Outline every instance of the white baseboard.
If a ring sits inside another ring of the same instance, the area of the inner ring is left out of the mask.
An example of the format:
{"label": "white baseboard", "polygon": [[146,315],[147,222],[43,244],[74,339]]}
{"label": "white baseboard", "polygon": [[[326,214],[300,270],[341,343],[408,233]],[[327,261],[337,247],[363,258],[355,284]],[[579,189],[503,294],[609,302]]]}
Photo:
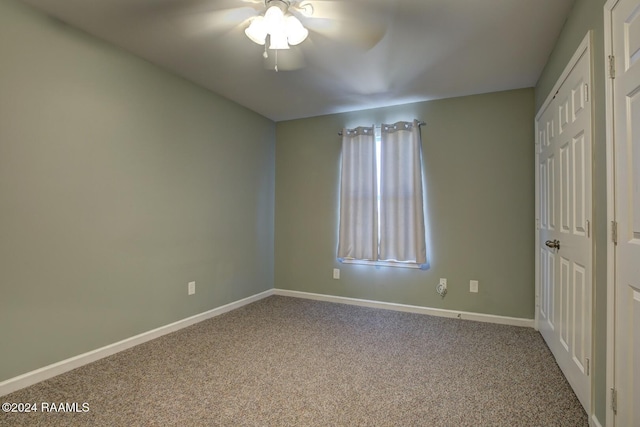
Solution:
{"label": "white baseboard", "polygon": [[94,350],[35,370],[13,378],[0,382],[0,397],[15,391],[42,381],[127,349],[167,334],[217,316],[272,295],[275,291],[271,289],[254,295],[222,306],[166,325],[134,336],[126,339]]}
{"label": "white baseboard", "polygon": [[534,328],[534,319],[519,318],[460,311],[432,308],[394,303],[376,301],[304,292],[279,289],[274,289],[274,295],[302,298],[361,306],[376,308],[444,317],[500,324]]}

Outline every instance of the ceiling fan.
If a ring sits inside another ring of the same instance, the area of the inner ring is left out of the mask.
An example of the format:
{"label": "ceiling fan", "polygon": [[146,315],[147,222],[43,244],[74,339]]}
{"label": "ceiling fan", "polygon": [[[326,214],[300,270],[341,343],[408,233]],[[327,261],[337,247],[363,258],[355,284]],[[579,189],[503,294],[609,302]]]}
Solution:
{"label": "ceiling fan", "polygon": [[[153,14],[157,17],[178,15],[189,20],[184,22],[186,31],[206,33],[244,33],[243,38],[265,46],[264,58],[266,68],[275,69],[273,59],[280,55],[280,70],[294,70],[304,66],[304,56],[323,61],[315,55],[319,44],[329,50],[332,44],[349,45],[361,51],[367,51],[376,45],[386,34],[386,22],[381,18],[393,2],[386,0],[174,0],[143,0],[146,7],[138,12],[147,17]],[[274,51],[269,55],[268,50]]]}
{"label": "ceiling fan", "polygon": [[[247,37],[254,42],[265,47],[263,55],[265,62],[269,58],[268,49],[275,51],[275,62],[272,68],[278,71],[278,53],[286,55],[285,69],[290,70],[300,68],[304,65],[303,59],[295,56],[295,53],[301,54],[300,50],[290,53],[290,47],[299,45],[307,39],[310,31],[315,34],[310,38],[324,37],[342,43],[350,44],[362,50],[369,50],[384,37],[386,30],[384,23],[379,21],[380,14],[376,14],[374,8],[381,3],[374,1],[367,1],[366,6],[361,3],[347,0],[264,0],[264,11],[257,16],[252,17],[244,31]],[[307,54],[312,53],[306,48]],[[270,42],[267,46],[267,36]]]}
{"label": "ceiling fan", "polygon": [[[305,58],[321,63],[325,55],[335,43],[351,46],[358,51],[367,51],[375,46],[386,35],[387,23],[384,18],[395,3],[387,0],[139,0],[131,3],[131,7],[138,5],[136,14],[139,18],[161,22],[180,22],[185,33],[189,33],[190,37],[217,34],[226,34],[244,38],[248,47],[254,42],[265,46],[264,65],[267,69],[294,70],[305,66]],[[233,43],[236,48],[243,43]]]}

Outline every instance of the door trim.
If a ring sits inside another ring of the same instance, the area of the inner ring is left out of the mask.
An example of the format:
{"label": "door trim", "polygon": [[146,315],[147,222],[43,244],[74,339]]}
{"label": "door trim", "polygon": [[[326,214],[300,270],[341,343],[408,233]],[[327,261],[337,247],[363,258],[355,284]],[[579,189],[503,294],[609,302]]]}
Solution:
{"label": "door trim", "polygon": [[605,122],[606,134],[605,138],[606,150],[606,186],[607,220],[606,224],[607,230],[607,297],[606,368],[606,417],[605,424],[610,427],[615,426],[615,414],[613,413],[611,400],[612,396],[611,390],[615,387],[615,246],[613,240],[611,223],[616,219],[615,208],[615,163],[614,140],[614,117],[613,100],[614,92],[613,81],[609,76],[609,56],[613,54],[612,19],[613,9],[619,0],[608,0],[604,7],[604,54],[605,76]]}

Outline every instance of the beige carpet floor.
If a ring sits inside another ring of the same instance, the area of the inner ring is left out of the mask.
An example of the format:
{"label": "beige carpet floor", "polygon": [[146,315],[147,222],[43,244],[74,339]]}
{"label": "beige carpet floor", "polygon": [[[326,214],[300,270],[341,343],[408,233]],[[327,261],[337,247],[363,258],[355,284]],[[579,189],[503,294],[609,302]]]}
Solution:
{"label": "beige carpet floor", "polygon": [[540,335],[534,329],[482,323],[300,299],[274,296],[133,348],[0,398],[0,402],[43,402],[88,404],[88,412],[12,414],[0,413],[0,426],[589,426],[586,415]]}

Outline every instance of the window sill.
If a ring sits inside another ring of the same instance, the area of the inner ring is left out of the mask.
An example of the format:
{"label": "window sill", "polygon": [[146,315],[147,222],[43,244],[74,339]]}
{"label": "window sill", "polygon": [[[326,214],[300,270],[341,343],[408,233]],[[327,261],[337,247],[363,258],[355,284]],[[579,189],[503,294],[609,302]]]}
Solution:
{"label": "window sill", "polygon": [[377,267],[383,267],[406,268],[422,270],[427,269],[428,266],[414,263],[395,262],[389,261],[373,261],[350,259],[339,259],[340,262],[344,264],[348,264],[367,265]]}

